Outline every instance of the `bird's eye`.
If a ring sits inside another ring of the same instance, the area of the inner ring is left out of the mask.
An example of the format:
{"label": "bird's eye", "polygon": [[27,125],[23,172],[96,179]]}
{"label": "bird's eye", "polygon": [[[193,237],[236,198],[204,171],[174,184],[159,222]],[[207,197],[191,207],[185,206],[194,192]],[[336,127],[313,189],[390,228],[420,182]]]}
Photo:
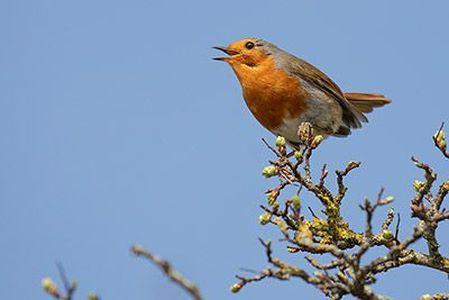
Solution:
{"label": "bird's eye", "polygon": [[248,50],[249,50],[255,47],[255,44],[252,42],[250,41],[246,43],[245,46]]}

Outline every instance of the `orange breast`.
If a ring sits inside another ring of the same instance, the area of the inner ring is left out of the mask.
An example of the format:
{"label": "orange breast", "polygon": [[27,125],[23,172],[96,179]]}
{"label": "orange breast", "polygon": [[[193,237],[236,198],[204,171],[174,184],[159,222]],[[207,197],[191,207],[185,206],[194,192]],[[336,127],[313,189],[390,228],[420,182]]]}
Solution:
{"label": "orange breast", "polygon": [[306,102],[307,94],[302,88],[298,79],[277,68],[272,57],[268,57],[262,64],[256,67],[241,66],[232,66],[241,84],[244,98],[248,107],[255,117],[263,126],[272,131],[276,130],[282,124],[284,119],[298,118],[302,112],[306,110]]}

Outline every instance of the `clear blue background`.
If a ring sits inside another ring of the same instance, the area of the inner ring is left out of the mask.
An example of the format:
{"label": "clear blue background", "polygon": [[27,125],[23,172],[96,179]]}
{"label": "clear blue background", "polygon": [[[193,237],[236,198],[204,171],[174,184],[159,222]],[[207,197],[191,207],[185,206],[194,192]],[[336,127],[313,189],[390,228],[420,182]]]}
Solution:
{"label": "clear blue background", "polygon": [[[261,144],[260,137],[274,140],[250,115],[241,98],[240,86],[227,65],[210,60],[216,53],[210,46],[226,44],[241,37],[258,36],[271,41],[320,67],[347,91],[367,91],[384,93],[394,100],[393,104],[370,115],[370,123],[347,139],[328,139],[315,158],[315,170],[328,161],[331,168],[342,168],[348,160],[363,160],[363,167],[350,177],[351,190],[345,202],[344,213],[356,229],[363,229],[363,218],[357,206],[365,196],[374,198],[381,185],[398,200],[393,204],[402,215],[403,227],[411,227],[408,208],[412,192],[411,181],[421,175],[411,164],[409,158],[412,154],[439,167],[441,179],[448,178],[448,165],[432,147],[430,136],[448,116],[449,22],[447,1],[257,1],[109,1],[1,0],[0,5],[0,208],[0,299],[47,299],[40,287],[41,277],[57,277],[55,261],[62,261],[70,276],[79,280],[78,300],[94,289],[105,299],[187,299],[186,294],[167,280],[155,267],[131,256],[128,251],[131,244],[137,242],[171,260],[182,273],[199,284],[206,299],[269,299],[273,297],[322,299],[318,291],[298,281],[286,282],[268,281],[253,285],[234,296],[228,290],[240,268],[262,269],[267,263],[256,237],[278,239],[277,231],[258,226],[259,204],[265,203],[263,191],[276,182],[263,179],[259,172],[272,156]],[[415,299],[422,293],[448,291],[448,280],[444,274],[417,267],[407,267],[381,276],[374,289],[401,299]],[[448,254],[448,226],[441,226],[442,252]],[[303,202],[319,210],[315,199],[304,194]],[[289,258],[302,267],[307,264],[298,255]],[[285,258],[283,245],[277,242],[276,253]],[[411,231],[403,229],[402,237]]]}

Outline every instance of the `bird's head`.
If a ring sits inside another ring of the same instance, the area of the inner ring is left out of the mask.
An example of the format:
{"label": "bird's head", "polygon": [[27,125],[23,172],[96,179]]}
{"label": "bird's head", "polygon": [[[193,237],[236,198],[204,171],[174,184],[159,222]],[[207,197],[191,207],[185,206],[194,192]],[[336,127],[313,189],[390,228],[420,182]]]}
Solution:
{"label": "bird's head", "polygon": [[276,46],[261,39],[255,38],[244,38],[246,39],[239,40],[232,43],[226,47],[212,47],[227,54],[229,56],[221,57],[217,57],[213,59],[215,60],[224,61],[231,65],[234,70],[241,68],[254,68],[259,66],[265,62],[273,53],[274,50],[277,49]]}

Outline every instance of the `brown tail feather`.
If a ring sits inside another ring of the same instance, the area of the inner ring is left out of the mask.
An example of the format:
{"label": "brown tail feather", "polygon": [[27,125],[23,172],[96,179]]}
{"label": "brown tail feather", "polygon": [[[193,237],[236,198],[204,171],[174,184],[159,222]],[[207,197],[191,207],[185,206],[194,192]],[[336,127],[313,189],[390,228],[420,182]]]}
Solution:
{"label": "brown tail feather", "polygon": [[387,98],[381,94],[359,93],[344,93],[345,98],[353,105],[359,110],[364,113],[372,112],[374,108],[381,107],[392,102]]}

